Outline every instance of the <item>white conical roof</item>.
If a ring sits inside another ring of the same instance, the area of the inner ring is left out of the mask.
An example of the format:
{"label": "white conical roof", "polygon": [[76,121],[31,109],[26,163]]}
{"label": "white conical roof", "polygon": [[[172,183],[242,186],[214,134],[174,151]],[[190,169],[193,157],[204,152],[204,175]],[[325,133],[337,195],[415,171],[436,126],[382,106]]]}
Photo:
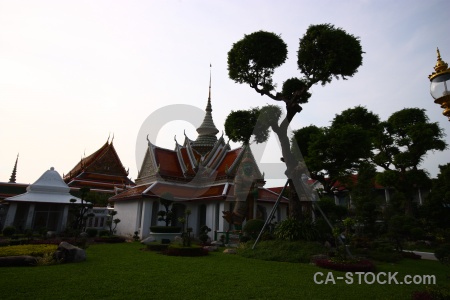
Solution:
{"label": "white conical roof", "polygon": [[47,192],[57,192],[55,191],[66,193],[70,192],[70,189],[57,171],[56,172],[52,166],[50,169],[43,173],[39,179],[28,187],[26,191]]}
{"label": "white conical roof", "polygon": [[74,203],[80,203],[81,199],[73,196],[69,193],[70,189],[57,171],[56,172],[52,166],[50,169],[43,173],[43,175],[34,183],[27,187],[27,191],[26,193],[4,199],[7,201],[35,202],[48,203],[52,203],[67,204],[71,203],[71,199],[75,199],[77,201]]}

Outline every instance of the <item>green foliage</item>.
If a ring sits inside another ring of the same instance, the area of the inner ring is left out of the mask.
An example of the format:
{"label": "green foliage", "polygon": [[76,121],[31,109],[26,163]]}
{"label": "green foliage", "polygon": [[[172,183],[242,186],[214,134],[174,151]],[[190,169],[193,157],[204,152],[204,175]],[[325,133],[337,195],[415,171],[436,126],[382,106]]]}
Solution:
{"label": "green foliage", "polygon": [[232,111],[227,117],[224,124],[225,130],[225,134],[234,142],[241,142],[245,144],[248,144],[252,135],[254,134],[254,128],[256,125],[259,115],[259,108],[253,108],[249,110],[244,110]]}
{"label": "green foliage", "polygon": [[17,229],[13,226],[8,226],[4,227],[4,228],[2,232],[4,236],[9,237],[13,236],[15,234],[16,230]]}
{"label": "green foliage", "polygon": [[396,251],[403,251],[403,245],[406,239],[410,238],[415,231],[420,230],[419,225],[416,219],[410,216],[406,215],[396,215],[389,219],[388,226],[388,236],[393,240]]}
{"label": "green foliage", "polygon": [[249,258],[272,261],[300,263],[309,263],[312,255],[322,254],[326,254],[326,250],[319,242],[298,241],[292,242],[280,240],[270,240],[266,241],[261,241],[254,250],[253,248],[253,242],[249,242],[242,245],[238,250],[239,255]]}
{"label": "green foliage", "polygon": [[88,228],[87,227],[86,232],[89,237],[96,237],[98,233],[98,230],[95,228]]}
{"label": "green foliage", "polygon": [[[328,218],[332,223],[338,222],[344,218],[348,213],[348,212],[347,208],[339,205],[336,205],[334,199],[330,197],[326,196],[324,196],[319,199],[321,200],[317,202],[317,203]],[[320,215],[319,218],[321,218]]]}
{"label": "green foliage", "polygon": [[122,222],[121,221],[120,219],[116,218],[113,217],[116,215],[117,215],[117,211],[111,210],[108,211],[108,216],[106,222],[106,224],[109,228],[109,234],[111,235],[115,234],[118,223]]}
{"label": "green foliage", "polygon": [[211,228],[205,225],[204,225],[200,227],[199,238],[202,242],[204,244],[206,243],[209,238],[208,233],[209,232],[211,232]]}
{"label": "green foliage", "polygon": [[344,79],[354,75],[362,64],[362,56],[363,52],[358,38],[348,33],[342,29],[336,28],[330,24],[321,24],[319,25],[311,25],[308,29],[304,37],[300,39],[297,64],[300,71],[310,80],[314,82],[319,82],[323,85],[330,82],[334,76],[337,80],[340,76]]}
{"label": "green foliage", "polygon": [[268,92],[272,91],[275,87],[272,78],[275,69],[283,64],[287,57],[287,46],[279,36],[273,33],[263,31],[259,31],[248,35],[245,35],[243,39],[233,44],[232,48],[228,53],[228,72],[230,78],[238,83],[247,83],[253,88],[259,88]]}
{"label": "green foliage", "polygon": [[426,172],[418,169],[428,151],[441,151],[447,148],[447,143],[443,139],[444,133],[437,123],[430,123],[424,109],[414,108],[406,108],[392,114],[387,121],[381,123],[381,128],[374,143],[377,153],[374,157],[374,162],[379,166],[385,169],[385,172],[376,179],[382,184],[393,187],[405,195],[405,200],[403,204],[406,213],[412,215],[412,204],[413,192],[419,187],[425,188],[430,187],[430,181]]}
{"label": "green foliage", "polygon": [[316,139],[316,135],[322,135],[322,129],[314,125],[310,125],[293,131],[293,135],[290,142],[294,145],[295,144],[299,147],[292,147],[292,151],[298,149],[300,153],[294,153],[299,161],[305,157],[309,157],[311,155],[309,152],[309,145]]}
{"label": "green foliage", "polygon": [[100,231],[99,232],[99,237],[109,236],[110,235],[110,231],[108,230],[102,230]]}
{"label": "green foliage", "polygon": [[353,187],[351,192],[352,200],[354,204],[357,223],[364,226],[357,227],[362,229],[357,234],[373,235],[377,234],[376,222],[379,218],[381,214],[380,203],[381,205],[383,199],[380,199],[375,192],[374,186],[376,175],[375,167],[371,164],[361,164],[359,169],[357,182]]}
{"label": "green foliage", "polygon": [[248,236],[252,239],[256,239],[261,231],[265,223],[265,221],[260,219],[250,219],[244,225],[242,230],[244,234]]}
{"label": "green foliage", "polygon": [[445,243],[436,248],[435,253],[436,258],[443,264],[449,266],[450,266],[450,243]]}
{"label": "green foliage", "polygon": [[39,266],[45,266],[54,265],[59,263],[61,262],[56,259],[55,258],[52,253],[44,253],[43,256],[40,256],[36,258],[36,265]]}
{"label": "green foliage", "polygon": [[423,208],[426,219],[428,220],[433,228],[439,228],[443,229],[450,228],[450,218],[448,217],[450,212],[450,163],[439,166],[440,171],[436,178],[432,182],[432,186],[430,194],[427,197]]}
{"label": "green foliage", "polygon": [[275,232],[274,233],[277,238],[282,240],[295,241],[303,240],[310,241],[315,241],[319,240],[321,236],[314,223],[304,220],[302,221],[289,218],[280,222],[275,228]]}
{"label": "green foliage", "polygon": [[[286,173],[289,179],[296,181],[301,177],[295,175],[298,162],[291,150],[288,134],[288,126],[296,114],[302,111],[300,104],[306,103],[311,95],[308,90],[315,84],[321,82],[323,86],[334,78],[353,76],[362,63],[362,52],[359,39],[330,24],[310,25],[300,42],[297,62],[299,69],[304,75],[300,78],[291,78],[284,81],[281,92],[275,92],[276,86],[273,80],[274,71],[287,60],[287,46],[279,36],[273,33],[262,31],[255,32],[234,43],[228,54],[228,77],[238,83],[244,83],[248,85],[260,94],[285,103],[286,117],[279,123],[280,111],[269,107],[266,111],[261,110],[259,118],[265,126],[270,126],[277,135],[280,143],[284,161],[287,167]],[[290,216],[297,217],[301,215],[301,206],[292,198],[290,204]],[[269,127],[260,127],[264,129]]]}
{"label": "green foliage", "polygon": [[225,124],[225,132],[230,139],[235,142],[241,142],[247,145],[250,141],[250,139],[253,135],[255,143],[261,143],[267,141],[269,134],[269,129],[272,124],[276,124],[281,115],[281,108],[274,105],[267,105],[261,108],[254,108],[247,110],[232,111],[227,117]]}
{"label": "green foliage", "polygon": [[311,93],[307,92],[308,88],[308,84],[306,80],[305,79],[291,78],[286,80],[283,84],[281,93],[283,98],[287,99],[291,99],[293,102],[303,104],[303,103],[307,103],[309,98],[311,97]]}
{"label": "green foliage", "polygon": [[204,249],[200,246],[194,245],[187,245],[189,246],[176,244],[175,243],[173,244],[169,244],[167,249],[163,252],[165,255],[174,256],[189,256],[187,257],[203,256],[208,255],[208,251]]}
{"label": "green foliage", "polygon": [[[192,258],[166,256],[152,251],[142,251],[143,245],[139,243],[101,244],[91,245],[87,250],[87,262],[79,264],[63,264],[46,268],[1,268],[2,280],[2,300],[25,299],[73,299],[80,296],[80,287],[89,292],[85,299],[101,299],[107,297],[121,299],[188,299],[211,298],[222,300],[233,298],[240,299],[334,299],[373,299],[375,294],[378,299],[405,299],[414,291],[422,287],[416,285],[374,284],[354,284],[350,287],[343,281],[337,279],[336,284],[314,284],[312,280],[315,273],[325,271],[308,263],[308,257],[295,259],[301,247],[289,247],[289,251],[282,252],[269,246],[268,242],[259,243],[257,249],[248,251],[259,255],[261,249],[268,256],[278,253],[277,257],[294,262],[303,260],[307,263],[281,263],[256,259],[247,259],[241,256],[238,248],[238,255],[230,255],[219,252],[210,252],[209,256]],[[377,264],[377,270],[381,272],[398,272],[398,278],[408,275],[434,274],[438,284],[447,284],[448,268],[435,261],[419,260],[403,260],[395,264]],[[114,284],[98,284],[105,281],[105,273],[119,278]],[[281,246],[279,241],[270,241],[274,247]],[[135,288],[147,286],[151,280],[152,288]],[[310,251],[316,255],[325,251]],[[224,287],[234,287],[229,289],[224,294]],[[75,276],[66,276],[61,274],[72,274]],[[150,265],[152,270],[157,272],[149,272]],[[335,276],[342,276],[339,272]]]}
{"label": "green foliage", "polygon": [[79,189],[79,195],[81,202],[76,204],[76,199],[70,199],[71,204],[69,210],[70,215],[71,213],[72,219],[72,228],[75,230],[80,230],[84,227],[87,219],[95,215],[91,213],[88,213],[91,208],[92,210],[93,204],[86,201],[86,199],[90,192],[90,188],[83,187]]}
{"label": "green foliage", "polygon": [[147,249],[151,251],[163,252],[164,251],[169,247],[169,244],[164,244],[157,242],[152,242],[154,243],[147,244]]}
{"label": "green foliage", "polygon": [[160,197],[159,199],[160,203],[164,206],[165,210],[162,210],[157,213],[158,217],[158,221],[164,221],[166,225],[167,226],[168,226],[172,223],[174,215],[172,211],[168,208],[172,205],[174,197],[173,196],[170,192],[164,192]]}
{"label": "green foliage", "polygon": [[57,245],[47,244],[39,244],[35,245],[28,244],[26,245],[19,245],[4,247],[0,247],[0,257],[11,256],[21,256],[25,255],[34,256],[42,256],[47,253],[52,253],[56,251],[57,247]]}
{"label": "green foliage", "polygon": [[347,109],[333,119],[331,126],[322,128],[311,125],[295,131],[291,142],[296,142],[301,154],[296,156],[300,159],[302,155],[311,173],[312,178],[320,181],[324,187],[324,192],[330,194],[336,181],[342,182],[349,181],[348,179],[351,175],[356,173],[369,160],[372,155],[372,143],[379,121],[379,117],[365,108],[360,106],[351,109]]}

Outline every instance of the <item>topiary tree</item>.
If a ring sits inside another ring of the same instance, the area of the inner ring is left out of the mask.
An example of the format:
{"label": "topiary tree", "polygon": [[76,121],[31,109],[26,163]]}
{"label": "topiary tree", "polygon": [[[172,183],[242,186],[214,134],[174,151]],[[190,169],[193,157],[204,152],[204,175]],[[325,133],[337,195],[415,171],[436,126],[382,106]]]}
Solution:
{"label": "topiary tree", "polygon": [[93,208],[93,204],[86,201],[86,199],[90,191],[90,188],[80,188],[79,192],[79,196],[81,200],[81,203],[76,203],[77,199],[70,199],[71,205],[69,210],[73,217],[72,227],[76,232],[80,232],[85,226],[85,222],[89,217],[93,217],[94,215],[93,213],[89,213],[89,210]]}
{"label": "topiary tree", "polygon": [[[288,134],[288,127],[294,116],[302,110],[301,104],[307,103],[310,97],[309,88],[318,83],[324,85],[340,77],[345,79],[354,75],[362,62],[362,49],[358,38],[330,24],[322,24],[318,25],[311,25],[300,40],[297,56],[297,65],[303,76],[299,78],[290,78],[285,81],[280,92],[275,92],[276,84],[273,79],[274,70],[287,60],[287,44],[276,34],[264,31],[259,31],[248,35],[234,44],[228,54],[228,75],[234,82],[247,84],[258,93],[266,96],[276,101],[284,103],[286,110],[286,117],[279,123],[281,113],[278,107],[272,106],[265,110],[260,112],[259,120],[264,120],[260,130],[264,131],[269,127],[276,133],[280,142],[283,158],[286,165],[286,176],[291,180],[291,188],[299,193],[303,190],[300,173],[306,173],[304,169],[298,168],[299,164],[291,149]],[[290,197],[290,218],[301,218],[301,207],[298,202],[298,197]],[[246,141],[247,137],[243,135],[242,143]]]}
{"label": "topiary tree", "polygon": [[207,226],[208,225],[204,225],[200,227],[199,238],[202,242],[204,244],[206,244],[209,238],[208,232],[212,231],[210,230],[212,229]]}
{"label": "topiary tree", "polygon": [[162,194],[159,200],[162,205],[164,206],[165,210],[160,210],[158,213],[158,221],[164,221],[167,228],[172,222],[173,220],[173,215],[174,215],[172,211],[169,207],[172,205],[174,197],[173,196],[170,192],[166,192]]}
{"label": "topiary tree", "polygon": [[122,222],[121,221],[120,219],[116,218],[114,220],[114,216],[117,215],[117,211],[111,210],[108,213],[108,217],[106,221],[106,224],[109,228],[109,233],[111,236],[115,234],[118,223]]}
{"label": "topiary tree", "polygon": [[247,236],[248,236],[252,239],[257,239],[258,236],[263,227],[264,227],[265,221],[260,219],[251,219],[247,221],[243,227],[243,233]]}

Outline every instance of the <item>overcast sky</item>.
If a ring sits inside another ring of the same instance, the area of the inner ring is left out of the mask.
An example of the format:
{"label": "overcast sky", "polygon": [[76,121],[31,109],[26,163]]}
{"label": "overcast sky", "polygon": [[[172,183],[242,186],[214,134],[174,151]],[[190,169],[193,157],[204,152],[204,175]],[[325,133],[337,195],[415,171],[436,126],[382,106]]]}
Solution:
{"label": "overcast sky", "polygon": [[[430,96],[428,75],[432,73],[436,60],[436,47],[440,48],[442,58],[450,64],[450,2],[446,0],[431,0],[291,1],[211,1],[12,1],[0,0],[0,181],[8,182],[18,153],[17,183],[33,183],[46,170],[53,167],[61,174],[69,172],[84,155],[90,155],[114,135],[114,144],[124,166],[130,169],[130,178],[137,178],[136,144],[141,126],[148,117],[163,112],[170,122],[158,129],[156,144],[173,150],[175,137],[180,144],[184,141],[184,129],[191,140],[197,137],[195,126],[187,121],[171,121],[184,109],[180,105],[189,105],[204,110],[207,100],[211,63],[213,116],[217,129],[224,131],[223,124],[230,111],[276,103],[259,95],[247,86],[234,83],[227,75],[227,53],[234,42],[255,31],[264,30],[280,34],[289,47],[288,61],[274,73],[279,86],[288,78],[300,75],[296,66],[296,55],[299,40],[311,24],[331,23],[360,38],[364,52],[363,65],[355,76],[346,81],[339,80],[325,86],[313,86],[311,99],[291,123],[292,130],[311,125],[328,126],[334,115],[361,104],[385,120],[394,112],[405,108],[416,107],[425,109],[431,122],[438,122],[447,134],[446,140],[450,143],[450,123]],[[435,178],[439,166],[450,162],[450,150],[429,154],[422,166]],[[275,139],[271,137],[261,162],[279,162],[280,154]],[[177,111],[172,115],[165,109],[168,105]],[[278,185],[277,181],[268,181],[272,185]],[[192,116],[187,108],[186,114]]]}

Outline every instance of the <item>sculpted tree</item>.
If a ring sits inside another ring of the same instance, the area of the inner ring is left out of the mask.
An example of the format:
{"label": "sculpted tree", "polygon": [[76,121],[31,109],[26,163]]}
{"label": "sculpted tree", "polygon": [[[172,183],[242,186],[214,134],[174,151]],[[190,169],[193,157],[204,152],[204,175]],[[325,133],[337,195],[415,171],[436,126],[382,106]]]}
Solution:
{"label": "sculpted tree", "polygon": [[340,114],[336,115],[329,127],[321,128],[311,125],[294,131],[294,138],[292,142],[296,140],[310,172],[311,178],[320,181],[324,187],[324,192],[331,195],[336,182],[347,183],[349,176],[358,173],[361,165],[367,163],[372,156],[372,145],[375,134],[379,124],[379,117],[361,106],[345,110]]}
{"label": "sculpted tree", "polygon": [[382,127],[375,141],[375,149],[376,153],[373,160],[376,164],[384,169],[384,172],[377,176],[377,181],[384,186],[388,187],[392,187],[402,195],[402,206],[406,214],[412,215],[413,211],[412,203],[414,195],[420,187],[430,187],[430,181],[427,172],[419,167],[428,151],[442,151],[446,149],[447,145],[443,138],[445,135],[442,129],[437,123],[431,123],[425,113],[425,109],[413,108],[406,108],[392,114],[387,121],[381,123]]}
{"label": "sculpted tree", "polygon": [[[302,186],[300,173],[304,173],[292,152],[288,135],[288,127],[294,116],[302,110],[301,104],[306,103],[311,95],[308,91],[313,85],[318,83],[325,85],[331,82],[333,78],[340,78],[345,79],[354,75],[362,64],[362,50],[359,39],[343,30],[330,24],[310,25],[305,34],[300,40],[297,55],[297,67],[303,75],[299,78],[291,78],[284,81],[280,92],[276,92],[276,84],[273,80],[274,71],[286,61],[287,55],[287,46],[280,36],[270,32],[260,31],[247,35],[233,45],[228,54],[228,65],[229,77],[236,82],[247,84],[258,93],[284,104],[286,111],[286,115],[280,123],[279,118],[267,117],[268,124],[277,135],[281,145],[283,159],[286,165],[286,176],[291,180],[291,188],[301,194]],[[290,216],[294,218],[300,218],[300,206],[294,198],[290,203]],[[278,113],[273,109],[267,109],[265,114]]]}
{"label": "sculpted tree", "polygon": [[425,205],[423,207],[426,219],[431,224],[431,228],[441,230],[450,228],[450,218],[448,218],[449,213],[450,209],[450,162],[445,165],[439,165],[440,172],[437,176],[437,178],[432,180],[432,188],[430,193],[426,199]]}

